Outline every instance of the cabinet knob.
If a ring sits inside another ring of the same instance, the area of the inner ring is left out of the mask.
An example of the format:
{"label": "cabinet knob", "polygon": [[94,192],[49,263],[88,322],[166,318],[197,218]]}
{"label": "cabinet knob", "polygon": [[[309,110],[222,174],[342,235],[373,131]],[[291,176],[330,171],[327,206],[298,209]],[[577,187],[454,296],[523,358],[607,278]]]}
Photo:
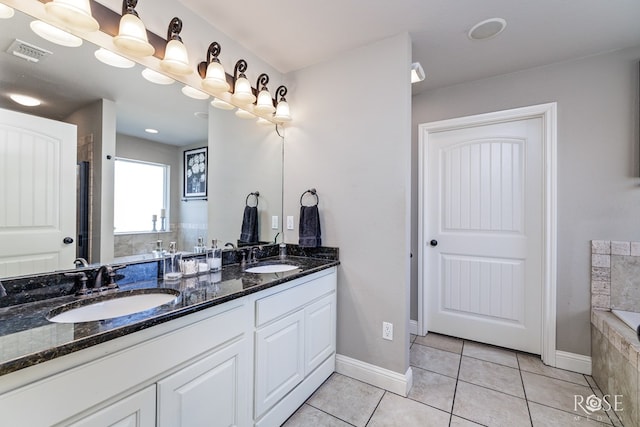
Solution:
{"label": "cabinet knob", "polygon": [[433,247],[434,247],[438,245],[438,241],[434,239],[430,241],[430,245]]}
{"label": "cabinet knob", "polygon": [[74,239],[70,237],[66,237],[63,239],[63,243],[66,244],[72,244],[74,241]]}

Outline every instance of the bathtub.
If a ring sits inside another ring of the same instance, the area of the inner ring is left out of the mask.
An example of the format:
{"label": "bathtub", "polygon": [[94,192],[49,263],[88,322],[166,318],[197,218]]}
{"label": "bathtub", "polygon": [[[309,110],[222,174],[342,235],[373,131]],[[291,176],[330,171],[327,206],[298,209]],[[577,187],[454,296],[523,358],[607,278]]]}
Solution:
{"label": "bathtub", "polygon": [[640,313],[636,312],[625,311],[621,310],[613,309],[610,311],[615,315],[632,329],[637,332],[640,324]]}

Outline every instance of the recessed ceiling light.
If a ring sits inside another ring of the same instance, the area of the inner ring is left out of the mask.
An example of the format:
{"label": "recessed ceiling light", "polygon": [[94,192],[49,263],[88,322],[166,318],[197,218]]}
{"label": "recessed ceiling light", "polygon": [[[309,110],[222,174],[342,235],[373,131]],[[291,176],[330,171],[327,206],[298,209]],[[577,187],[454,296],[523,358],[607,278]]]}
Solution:
{"label": "recessed ceiling light", "polygon": [[480,22],[475,25],[468,31],[468,35],[469,39],[474,40],[485,40],[490,39],[494,37],[503,32],[507,24],[505,19],[499,18],[491,18]]}
{"label": "recessed ceiling light", "polygon": [[204,92],[194,88],[190,86],[185,85],[181,90],[183,94],[191,98],[196,99],[204,100],[209,98],[208,94]]}
{"label": "recessed ceiling light", "polygon": [[94,52],[95,57],[100,61],[107,65],[119,68],[131,68],[135,66],[135,62],[132,61],[104,48],[100,48]]}
{"label": "recessed ceiling light", "polygon": [[77,47],[82,45],[82,39],[59,28],[42,21],[37,20],[30,23],[30,27],[34,33],[48,41],[66,47]]}
{"label": "recessed ceiling light", "polygon": [[215,98],[211,101],[211,105],[214,107],[225,110],[232,110],[236,107],[220,99],[216,98]]}
{"label": "recessed ceiling light", "polygon": [[11,94],[10,97],[13,101],[24,106],[29,106],[29,107],[41,105],[41,101],[38,99],[29,96],[18,94]]}
{"label": "recessed ceiling light", "polygon": [[152,134],[157,134],[160,132],[156,129],[151,128],[147,128],[146,127],[145,132]]}
{"label": "recessed ceiling light", "polygon": [[13,8],[10,7],[0,3],[0,18],[4,19],[8,19],[12,17],[13,17],[15,12]]}
{"label": "recessed ceiling light", "polygon": [[175,80],[172,78],[148,68],[145,68],[142,72],[142,76],[147,80],[153,83],[162,85],[166,85],[173,84]]}

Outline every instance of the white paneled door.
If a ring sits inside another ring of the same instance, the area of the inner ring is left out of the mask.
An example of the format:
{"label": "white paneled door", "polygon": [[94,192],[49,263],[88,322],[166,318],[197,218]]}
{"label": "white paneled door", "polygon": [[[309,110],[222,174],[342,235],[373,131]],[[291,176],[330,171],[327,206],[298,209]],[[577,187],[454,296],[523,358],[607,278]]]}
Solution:
{"label": "white paneled door", "polygon": [[14,276],[73,267],[76,250],[74,239],[76,234],[76,126],[0,108],[0,277]]}
{"label": "white paneled door", "polygon": [[427,299],[426,322],[427,330],[538,354],[541,353],[543,274],[543,227],[544,223],[542,118],[531,118],[429,133],[424,151],[423,196],[424,210],[423,274]]}

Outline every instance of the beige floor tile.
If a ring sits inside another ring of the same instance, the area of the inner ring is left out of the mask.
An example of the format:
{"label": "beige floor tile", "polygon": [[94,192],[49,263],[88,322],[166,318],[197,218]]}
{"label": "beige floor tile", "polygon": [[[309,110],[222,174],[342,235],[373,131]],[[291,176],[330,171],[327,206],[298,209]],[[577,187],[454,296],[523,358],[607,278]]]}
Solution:
{"label": "beige floor tile", "polygon": [[474,422],[493,427],[508,427],[531,426],[527,404],[525,400],[489,389],[460,381],[458,383],[454,404],[453,414]]}
{"label": "beige floor tile", "polygon": [[457,377],[460,360],[460,355],[430,347],[425,346],[414,343],[410,350],[410,365],[452,377]]}
{"label": "beige floor tile", "polygon": [[529,402],[529,408],[533,424],[533,427],[598,427],[605,427],[609,421],[608,417],[600,418],[601,421],[606,421],[607,423],[598,422],[596,417],[589,418],[576,413],[570,413],[532,402]]}
{"label": "beige floor tile", "polygon": [[283,427],[306,427],[310,426],[319,427],[349,427],[349,424],[304,403],[283,425]]}
{"label": "beige floor tile", "polygon": [[[576,405],[576,396],[582,396],[586,402],[587,397],[592,395],[593,391],[588,387],[565,381],[527,372],[522,372],[522,376],[524,384],[526,396],[529,401],[538,403],[568,412],[574,412]],[[604,411],[600,410],[593,413],[593,417],[607,417]]]}
{"label": "beige floor tile", "polygon": [[442,350],[448,351],[460,354],[462,352],[463,340],[456,338],[438,334],[433,333],[429,333],[425,336],[417,336],[415,342],[422,345],[428,346]]}
{"label": "beige floor tile", "polygon": [[378,388],[339,374],[335,373],[305,402],[318,409],[356,426],[360,427],[364,427],[371,416],[383,395],[384,391]]}
{"label": "beige floor tile", "polygon": [[456,385],[456,379],[443,375],[418,368],[413,368],[413,386],[408,395],[409,398],[429,405],[448,412],[451,412]]}
{"label": "beige floor tile", "polygon": [[527,354],[519,353],[517,354],[518,359],[521,370],[563,380],[586,386],[590,385],[586,380],[584,375],[577,373],[544,365],[539,357]]}
{"label": "beige floor tile", "polygon": [[449,427],[450,414],[392,393],[386,392],[367,426],[368,427],[407,427],[411,426],[430,427]]}
{"label": "beige floor tile", "polygon": [[468,341],[465,341],[462,355],[471,357],[507,366],[514,368],[518,368],[518,363],[515,351],[513,351],[485,344]]}
{"label": "beige floor tile", "polygon": [[483,426],[480,424],[478,424],[468,420],[453,415],[450,422],[450,427],[472,427]]}
{"label": "beige floor tile", "polygon": [[506,393],[521,398],[525,398],[522,382],[519,370],[510,367],[465,356],[463,355],[460,368],[459,379],[464,381]]}

